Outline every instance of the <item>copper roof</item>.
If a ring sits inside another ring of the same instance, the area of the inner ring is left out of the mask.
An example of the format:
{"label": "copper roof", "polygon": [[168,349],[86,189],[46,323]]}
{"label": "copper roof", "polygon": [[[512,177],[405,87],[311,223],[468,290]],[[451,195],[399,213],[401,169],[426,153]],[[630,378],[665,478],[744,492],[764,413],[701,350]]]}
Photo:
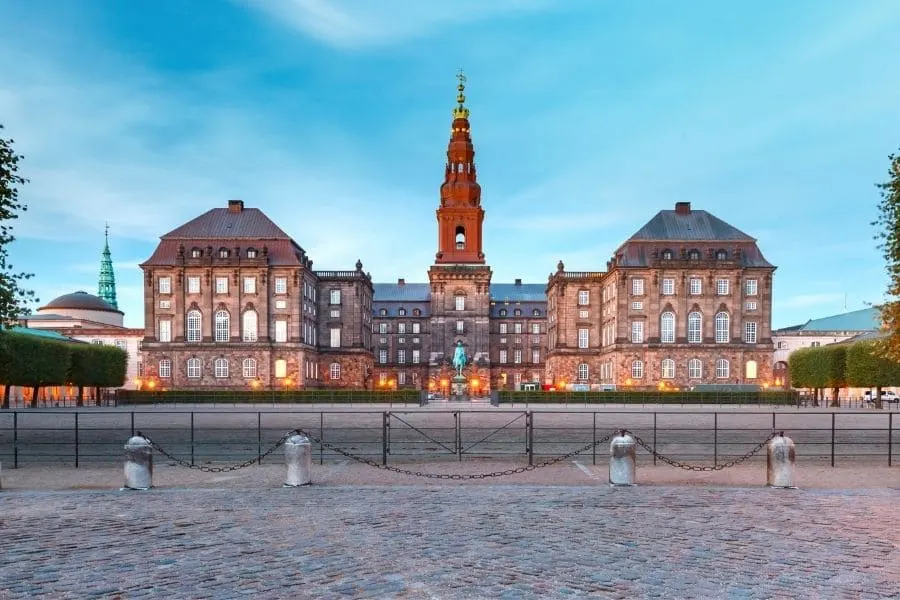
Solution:
{"label": "copper roof", "polygon": [[114,308],[107,302],[99,297],[82,291],[72,293],[63,295],[56,298],[37,310],[40,311],[50,309],[65,309],[88,310],[111,312],[123,314],[123,312]]}

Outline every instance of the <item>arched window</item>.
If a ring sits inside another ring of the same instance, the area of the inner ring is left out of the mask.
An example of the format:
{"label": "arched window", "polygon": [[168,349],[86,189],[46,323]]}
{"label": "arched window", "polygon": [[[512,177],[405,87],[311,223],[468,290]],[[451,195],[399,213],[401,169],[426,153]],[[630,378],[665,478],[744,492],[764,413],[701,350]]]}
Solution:
{"label": "arched window", "polygon": [[664,312],[661,316],[660,339],[662,343],[675,343],[675,314],[672,312]]}
{"label": "arched window", "polygon": [[718,249],[720,250],[717,250],[715,256],[716,256],[716,260],[725,260],[728,258],[728,254],[726,250],[722,249]]}
{"label": "arched window", "polygon": [[720,379],[724,379],[729,377],[730,367],[729,361],[725,359],[716,359],[716,378]]}
{"label": "arched window", "polygon": [[715,317],[715,339],[716,343],[728,343],[730,339],[729,315],[725,312],[718,312]]}
{"label": "arched window", "polygon": [[229,364],[227,359],[223,358],[215,359],[214,366],[214,374],[216,378],[227,378],[229,375]]}
{"label": "arched window", "polygon": [[689,360],[688,365],[688,375],[690,379],[702,379],[702,363],[700,359],[694,358]]}
{"label": "arched window", "polygon": [[578,380],[583,381],[587,381],[589,374],[589,368],[587,363],[579,363],[577,370],[577,376]]}
{"label": "arched window", "polygon": [[257,377],[257,363],[256,359],[252,358],[247,358],[243,360],[242,367],[243,377],[250,379]]}
{"label": "arched window", "polygon": [[455,311],[461,311],[465,310],[465,296],[461,294],[457,294],[454,298],[455,306]]}
{"label": "arched window", "polygon": [[186,320],[186,342],[201,342],[201,313],[197,310],[192,310],[188,312]]}
{"label": "arched window", "polygon": [[757,376],[758,367],[756,361],[751,360],[746,362],[745,369],[745,379],[756,379],[758,375]]}
{"label": "arched window", "polygon": [[215,342],[228,342],[230,339],[230,320],[228,312],[223,310],[215,312],[214,322],[215,324]]}
{"label": "arched window", "polygon": [[676,364],[673,359],[664,359],[661,363],[661,377],[665,379],[675,379],[675,370]]}
{"label": "arched window", "polygon": [[700,250],[696,249],[691,249],[688,254],[688,258],[691,260],[700,260],[701,256]]}
{"label": "arched window", "polygon": [[644,372],[644,365],[643,361],[639,360],[634,360],[631,365],[631,374],[632,378],[637,379],[642,379]]}
{"label": "arched window", "polygon": [[455,233],[455,237],[456,249],[461,250],[465,249],[466,243],[466,237],[465,228],[461,225],[456,227]]}
{"label": "arched window", "polygon": [[330,380],[339,380],[341,377],[341,365],[336,362],[330,364]]}
{"label": "arched window", "polygon": [[701,312],[690,312],[688,316],[688,343],[702,343],[702,317]]}
{"label": "arched window", "polygon": [[201,360],[198,358],[191,358],[187,360],[186,370],[187,372],[187,377],[193,379],[201,377]]}
{"label": "arched window", "polygon": [[673,251],[669,249],[665,249],[662,253],[662,259],[665,260],[672,260],[674,256]]}
{"label": "arched window", "polygon": [[257,313],[253,310],[248,310],[243,313],[242,320],[242,338],[244,342],[256,342],[258,333],[258,318]]}

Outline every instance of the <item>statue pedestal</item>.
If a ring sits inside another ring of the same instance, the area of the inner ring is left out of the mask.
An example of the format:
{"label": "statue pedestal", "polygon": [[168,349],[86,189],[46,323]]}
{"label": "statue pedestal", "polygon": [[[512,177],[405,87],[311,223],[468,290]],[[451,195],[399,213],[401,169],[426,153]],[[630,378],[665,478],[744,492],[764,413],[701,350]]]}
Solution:
{"label": "statue pedestal", "polygon": [[468,388],[468,383],[466,377],[460,375],[456,375],[451,380],[451,399],[454,401],[469,401]]}

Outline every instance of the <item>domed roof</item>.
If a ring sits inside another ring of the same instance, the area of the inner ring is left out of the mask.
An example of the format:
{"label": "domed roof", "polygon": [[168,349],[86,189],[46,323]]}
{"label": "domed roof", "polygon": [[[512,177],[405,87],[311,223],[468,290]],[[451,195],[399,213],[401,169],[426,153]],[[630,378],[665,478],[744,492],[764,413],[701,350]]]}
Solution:
{"label": "domed roof", "polygon": [[70,309],[112,312],[124,314],[110,305],[110,304],[101,298],[83,291],[78,291],[73,293],[63,295],[54,299],[37,310],[42,311],[52,309]]}

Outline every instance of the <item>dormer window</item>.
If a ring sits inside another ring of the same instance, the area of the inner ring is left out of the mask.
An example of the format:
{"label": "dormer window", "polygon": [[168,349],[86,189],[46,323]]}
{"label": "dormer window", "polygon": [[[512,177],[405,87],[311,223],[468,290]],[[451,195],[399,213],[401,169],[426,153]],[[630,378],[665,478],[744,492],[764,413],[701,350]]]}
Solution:
{"label": "dormer window", "polygon": [[715,254],[716,260],[725,260],[728,258],[728,254],[726,250],[722,249],[718,249]]}
{"label": "dormer window", "polygon": [[691,249],[688,254],[689,261],[690,260],[700,260],[701,256],[700,250],[696,249]]}
{"label": "dormer window", "polygon": [[505,309],[500,309],[499,314],[502,317],[506,317],[507,315],[507,310]]}
{"label": "dormer window", "polygon": [[398,316],[406,316],[406,309],[402,308],[398,309]]}
{"label": "dormer window", "polygon": [[421,316],[421,310],[419,309],[414,309],[413,312],[413,316]]}
{"label": "dormer window", "polygon": [[386,309],[382,308],[379,312],[379,315],[383,317],[386,316],[387,316],[388,312]]}
{"label": "dormer window", "polygon": [[202,252],[200,248],[199,248],[194,247],[191,251],[191,257],[194,258],[198,258],[202,257]]}
{"label": "dormer window", "polygon": [[230,254],[230,251],[226,248],[220,248],[218,252],[219,259],[220,258],[228,258]]}
{"label": "dormer window", "polygon": [[662,252],[662,259],[665,260],[671,260],[674,258],[674,254],[672,250],[668,249],[667,249]]}
{"label": "dormer window", "polygon": [[532,315],[535,317],[539,317],[540,315],[541,314],[539,309],[535,309],[532,311]]}
{"label": "dormer window", "polygon": [[521,316],[521,309],[515,309],[514,312],[514,316]]}
{"label": "dormer window", "polygon": [[257,251],[258,250],[251,248],[247,250],[247,258],[257,258]]}

